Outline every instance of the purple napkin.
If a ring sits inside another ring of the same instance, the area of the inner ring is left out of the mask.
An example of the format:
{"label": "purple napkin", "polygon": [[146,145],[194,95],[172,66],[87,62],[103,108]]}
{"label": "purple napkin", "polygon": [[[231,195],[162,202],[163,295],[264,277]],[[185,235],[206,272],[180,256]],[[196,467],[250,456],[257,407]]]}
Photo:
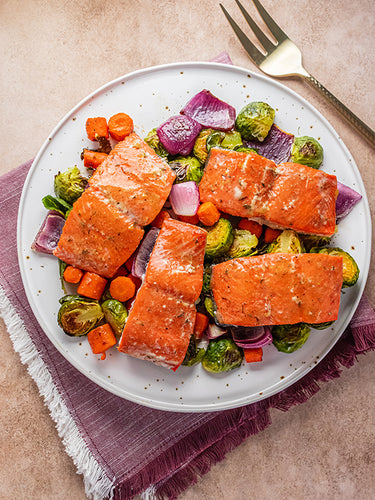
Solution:
{"label": "purple napkin", "polygon": [[[174,498],[209,470],[213,464],[222,460],[228,452],[248,437],[266,428],[271,423],[269,409],[276,408],[284,411],[307,400],[319,390],[319,384],[340,376],[343,367],[352,367],[358,355],[375,348],[375,313],[367,299],[363,297],[349,327],[328,355],[302,379],[279,394],[257,403],[236,409],[210,413],[183,413],[165,412],[141,406],[115,396],[96,385],[70,365],[54,347],[38,324],[29,306],[23,287],[17,260],[16,222],[20,195],[31,161],[0,177],[0,235],[1,247],[0,290],[0,310],[15,348],[37,384],[55,422],[68,454],[72,457],[78,472],[83,474],[87,496],[97,499],[110,497],[116,500],[126,500],[144,492],[150,498]],[[230,62],[229,56],[223,53],[223,62]]]}

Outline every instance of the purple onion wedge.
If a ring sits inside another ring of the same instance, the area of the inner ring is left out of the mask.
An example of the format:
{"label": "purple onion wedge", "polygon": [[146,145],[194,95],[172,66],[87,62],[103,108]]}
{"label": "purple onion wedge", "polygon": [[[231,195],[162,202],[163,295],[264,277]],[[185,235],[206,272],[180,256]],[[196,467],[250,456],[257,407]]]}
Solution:
{"label": "purple onion wedge", "polygon": [[339,192],[336,201],[336,219],[340,220],[349,214],[356,204],[362,199],[362,195],[357,192],[351,188],[337,181],[337,187]]}
{"label": "purple onion wedge", "polygon": [[289,160],[294,139],[294,135],[285,132],[274,124],[273,124],[267,136],[263,142],[255,141],[244,141],[244,146],[256,149],[260,155],[268,159],[272,160],[277,164],[285,162]]}
{"label": "purple onion wedge", "polygon": [[231,331],[234,342],[240,347],[245,348],[256,348],[263,347],[271,343],[272,339],[271,328],[268,326],[261,326],[257,327],[232,327]]}
{"label": "purple onion wedge", "polygon": [[223,131],[233,129],[235,124],[236,112],[235,108],[214,96],[209,90],[202,90],[189,101],[181,111],[181,114],[191,117],[204,127],[211,128]]}
{"label": "purple onion wedge", "polygon": [[65,222],[65,218],[59,213],[55,211],[49,211],[40,228],[31,246],[32,249],[36,251],[49,254],[53,254],[54,249],[56,248],[62,232]]}
{"label": "purple onion wedge", "polygon": [[152,227],[148,232],[139,247],[135,256],[133,260],[131,274],[136,277],[142,279],[145,275],[150,256],[156,241],[158,235],[160,230],[156,227]]}
{"label": "purple onion wedge", "polygon": [[202,127],[197,121],[187,116],[181,115],[171,117],[157,128],[157,134],[161,143],[171,155],[177,155],[177,154],[185,156],[190,154],[193,148],[196,139]]}
{"label": "purple onion wedge", "polygon": [[174,184],[170,192],[169,199],[173,210],[176,215],[185,216],[192,216],[196,214],[199,207],[200,199],[199,189],[197,184],[193,181],[189,181],[178,184]]}
{"label": "purple onion wedge", "polygon": [[206,335],[209,340],[212,340],[220,337],[227,333],[227,329],[220,327],[216,324],[210,323],[207,328],[206,331]]}

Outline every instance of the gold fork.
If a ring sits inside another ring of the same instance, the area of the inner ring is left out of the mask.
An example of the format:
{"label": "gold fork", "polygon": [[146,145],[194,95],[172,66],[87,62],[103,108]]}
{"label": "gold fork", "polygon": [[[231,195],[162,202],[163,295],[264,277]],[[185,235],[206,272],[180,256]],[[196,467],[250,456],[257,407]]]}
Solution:
{"label": "gold fork", "polygon": [[221,3],[220,6],[239,40],[254,63],[266,74],[273,77],[297,76],[301,77],[317,90],[368,140],[371,145],[375,147],[375,132],[361,120],[318,81],[303,68],[302,61],[302,56],[299,49],[276,23],[264,8],[258,0],[253,1],[261,17],[277,42],[275,45],[262,31],[242,5],[239,0],[235,0],[243,15],[247,23],[264,49],[265,53],[262,53],[250,40],[230,15]]}

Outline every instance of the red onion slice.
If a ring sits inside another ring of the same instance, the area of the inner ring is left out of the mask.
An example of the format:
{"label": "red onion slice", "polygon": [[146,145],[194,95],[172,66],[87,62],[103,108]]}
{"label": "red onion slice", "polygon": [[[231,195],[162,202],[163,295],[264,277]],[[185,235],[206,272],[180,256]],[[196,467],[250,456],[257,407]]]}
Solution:
{"label": "red onion slice", "polygon": [[234,128],[236,115],[236,111],[234,107],[216,97],[209,91],[204,89],[193,97],[185,106],[181,111],[181,114],[191,117],[204,127],[222,130],[229,130]]}
{"label": "red onion slice", "polygon": [[157,134],[161,143],[171,155],[175,155],[179,154],[185,156],[190,154],[193,148],[196,139],[202,127],[198,122],[187,116],[181,115],[171,117],[165,122],[157,128]]}
{"label": "red onion slice", "polygon": [[256,348],[263,347],[271,343],[272,339],[271,328],[268,326],[260,326],[258,327],[237,327],[231,329],[232,336],[234,341],[239,347],[246,348]]}
{"label": "red onion slice", "polygon": [[277,164],[285,162],[289,160],[294,139],[294,135],[285,132],[273,124],[267,136],[263,142],[257,141],[244,141],[245,146],[256,149],[260,155],[274,161]]}
{"label": "red onion slice", "polygon": [[362,199],[362,195],[357,192],[351,188],[337,181],[337,187],[339,192],[336,201],[336,219],[339,220],[343,218],[348,215],[357,203]]}
{"label": "red onion slice", "polygon": [[185,216],[192,216],[196,214],[199,207],[200,200],[199,189],[197,184],[193,181],[189,181],[182,183],[173,185],[169,196],[169,200],[171,204],[172,208],[176,215]]}
{"label": "red onion slice", "polygon": [[142,279],[145,275],[150,256],[160,230],[156,227],[152,227],[148,232],[139,247],[135,256],[133,260],[131,274],[136,277]]}
{"label": "red onion slice", "polygon": [[49,211],[40,228],[31,246],[32,249],[36,251],[49,254],[53,254],[54,249],[56,248],[62,232],[65,223],[65,219],[60,213],[53,211]]}
{"label": "red onion slice", "polygon": [[206,335],[209,340],[212,340],[217,338],[227,333],[227,330],[215,324],[211,323],[210,323],[207,328],[206,331]]}

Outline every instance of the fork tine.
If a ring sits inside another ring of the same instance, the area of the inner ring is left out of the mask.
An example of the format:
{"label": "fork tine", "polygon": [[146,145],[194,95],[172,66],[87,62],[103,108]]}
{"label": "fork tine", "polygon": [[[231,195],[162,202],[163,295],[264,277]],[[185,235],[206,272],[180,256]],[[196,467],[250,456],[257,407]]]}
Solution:
{"label": "fork tine", "polygon": [[276,48],[275,47],[275,46],[264,34],[248,13],[240,2],[239,0],[236,0],[236,2],[247,22],[250,27],[259,41],[266,51],[271,51]]}
{"label": "fork tine", "polygon": [[279,44],[285,40],[289,38],[283,31],[276,23],[268,13],[259,1],[260,0],[253,0],[253,4],[254,3],[258,11],[264,22],[275,38]]}
{"label": "fork tine", "polygon": [[238,25],[230,15],[222,4],[219,4],[223,12],[234,31],[243,46],[247,52],[253,60],[255,64],[259,65],[264,61],[265,57],[255,46],[248,38]]}

